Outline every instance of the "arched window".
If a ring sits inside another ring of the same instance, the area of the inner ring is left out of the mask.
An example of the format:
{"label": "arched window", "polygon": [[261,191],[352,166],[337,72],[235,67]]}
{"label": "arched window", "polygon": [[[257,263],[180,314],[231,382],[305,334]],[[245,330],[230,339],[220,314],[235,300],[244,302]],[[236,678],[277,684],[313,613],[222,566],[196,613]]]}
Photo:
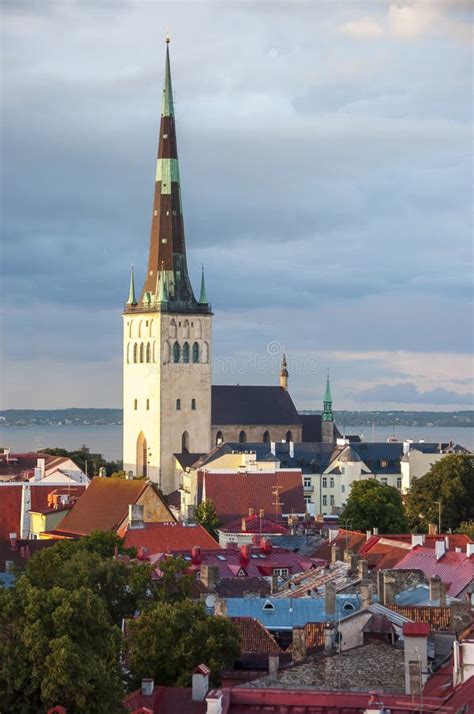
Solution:
{"label": "arched window", "polygon": [[190,354],[189,343],[185,342],[183,346],[182,354],[184,363],[189,363]]}
{"label": "arched window", "polygon": [[286,442],[288,443],[292,441],[293,441],[292,433],[289,429],[286,434]]}
{"label": "arched window", "polygon": [[182,452],[189,452],[189,435],[187,431],[184,431],[182,435]]}
{"label": "arched window", "polygon": [[223,434],[221,431],[218,431],[216,435],[216,445],[218,446],[223,443],[224,439]]}
{"label": "arched window", "polygon": [[191,401],[191,408],[192,410],[196,410],[196,400],[194,397]]}
{"label": "arched window", "polygon": [[138,406],[138,400],[136,399],[134,399],[134,410],[137,410]]}
{"label": "arched window", "polygon": [[136,472],[138,477],[147,477],[148,458],[147,443],[145,438],[143,432],[141,432],[138,437],[137,441],[136,454]]}
{"label": "arched window", "polygon": [[202,325],[200,320],[198,320],[195,322],[194,333],[195,337],[200,338],[202,337]]}
{"label": "arched window", "polygon": [[146,362],[149,363],[151,362],[151,344],[149,343],[147,343],[146,348]]}
{"label": "arched window", "polygon": [[176,410],[181,410],[181,401],[178,397],[178,399],[176,399]]}
{"label": "arched window", "polygon": [[141,343],[140,346],[140,363],[142,363],[144,362],[145,352],[145,348],[144,343]]}
{"label": "arched window", "polygon": [[207,364],[209,360],[209,346],[207,342],[204,342],[202,346],[202,354],[201,359],[202,363]]}
{"label": "arched window", "polygon": [[263,437],[263,443],[270,443],[270,435],[268,431],[265,431]]}
{"label": "arched window", "polygon": [[239,443],[246,443],[247,439],[245,431],[242,430],[239,435]]}
{"label": "arched window", "polygon": [[178,342],[175,342],[173,346],[173,362],[175,363],[179,363],[180,361],[180,352],[181,354],[180,346]]}
{"label": "arched window", "polygon": [[143,324],[143,320],[140,320],[138,326],[138,337],[142,337]]}
{"label": "arched window", "polygon": [[192,352],[192,362],[195,363],[199,363],[199,344],[196,342],[193,343]]}
{"label": "arched window", "polygon": [[172,338],[176,338],[177,334],[177,330],[176,321],[173,319],[172,319],[169,326],[169,336]]}
{"label": "arched window", "polygon": [[133,349],[133,362],[136,363],[138,362],[138,343],[135,343]]}

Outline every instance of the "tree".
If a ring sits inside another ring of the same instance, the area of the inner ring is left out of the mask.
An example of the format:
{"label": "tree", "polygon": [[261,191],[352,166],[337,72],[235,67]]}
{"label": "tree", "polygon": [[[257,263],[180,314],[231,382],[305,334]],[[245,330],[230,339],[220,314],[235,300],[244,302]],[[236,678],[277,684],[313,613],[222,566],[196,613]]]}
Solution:
{"label": "tree", "polygon": [[467,535],[470,539],[474,541],[474,521],[466,522],[468,521],[460,523],[459,527],[457,531],[459,533]]}
{"label": "tree", "polygon": [[349,521],[355,530],[365,531],[377,527],[380,533],[403,533],[407,531],[408,525],[401,496],[396,488],[382,484],[374,478],[353,483],[347,503],[340,517],[340,522]]}
{"label": "tree", "polygon": [[220,523],[219,519],[216,512],[215,506],[212,500],[204,500],[196,507],[196,520],[209,532],[212,537],[216,538],[216,531]]}
{"label": "tree", "polygon": [[180,557],[173,557],[160,561],[159,565],[162,574],[159,580],[155,585],[155,594],[158,599],[164,602],[170,603],[183,601],[191,595],[191,591],[193,580],[192,575],[188,574],[188,566],[185,560]]}
{"label": "tree", "polygon": [[190,684],[193,669],[202,662],[211,668],[211,682],[218,684],[220,669],[231,665],[240,652],[240,637],[234,625],[226,618],[207,615],[202,603],[185,600],[177,603],[157,603],[137,618],[129,623],[126,646],[128,667],[131,675],[131,688],[137,687],[143,678],[151,677],[162,685],[177,686],[186,686]]}
{"label": "tree", "polygon": [[115,714],[124,711],[121,703],[123,694],[120,658],[121,633],[119,628],[111,624],[105,603],[90,587],[80,587],[72,591],[56,586],[46,591],[31,584],[26,576],[22,576],[13,588],[0,592],[0,698],[3,710],[15,714],[24,714],[31,711],[43,711],[60,703],[75,714],[101,714],[105,711]]}
{"label": "tree", "polygon": [[414,480],[406,499],[407,514],[411,525],[414,530],[427,530],[429,522],[438,523],[439,501],[441,505],[441,515],[442,529],[456,529],[464,521],[474,521],[474,460],[471,454],[450,454],[436,462],[424,476]]}

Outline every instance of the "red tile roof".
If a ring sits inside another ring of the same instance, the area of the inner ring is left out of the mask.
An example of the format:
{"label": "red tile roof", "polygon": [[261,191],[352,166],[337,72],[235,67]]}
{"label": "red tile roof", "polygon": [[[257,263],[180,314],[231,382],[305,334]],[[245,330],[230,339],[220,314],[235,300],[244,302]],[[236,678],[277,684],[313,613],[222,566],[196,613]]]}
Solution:
{"label": "red tile roof", "polygon": [[[423,535],[424,541],[422,546],[435,549],[435,542],[444,540],[447,546],[447,550],[455,550],[455,548],[460,548],[465,551],[467,544],[473,542],[466,534],[453,534]],[[404,542],[410,544],[412,541],[412,534],[390,534],[385,536],[372,536],[380,538],[384,537],[394,541]]]}
{"label": "red tile roof", "polygon": [[[293,513],[304,514],[306,509],[305,505],[301,471],[297,470],[287,471],[283,470],[273,473],[262,472],[242,474],[236,473],[212,473],[204,471],[198,471],[198,481],[201,485],[202,500],[213,500],[218,516],[223,524],[234,521],[248,514],[250,507],[257,511],[263,509],[266,516],[270,516],[277,521],[281,520],[282,514],[289,514]],[[275,491],[278,487],[278,500],[281,505],[275,506],[276,497]]]}
{"label": "red tile roof", "polygon": [[127,529],[125,533],[125,547],[145,548],[144,554],[151,555],[159,553],[167,553],[185,551],[189,551],[195,546],[199,546],[203,549],[214,550],[219,547],[215,539],[200,525],[186,526],[181,523],[174,522],[170,523],[146,523],[144,529]]}
{"label": "red tile roof", "polygon": [[198,702],[192,702],[192,688],[155,686],[152,696],[146,696],[142,695],[140,690],[131,693],[125,698],[124,703],[126,710],[133,713],[142,712],[148,709],[154,714],[188,714],[205,714],[207,709],[206,701]]}
{"label": "red tile roof", "polygon": [[343,529],[339,529],[338,534],[332,541],[326,540],[319,545],[313,553],[313,557],[325,560],[331,560],[331,549],[334,544],[344,550],[346,549],[354,553],[358,553],[360,549],[366,541],[366,534],[356,531],[351,531]]}
{"label": "red tile roof", "polygon": [[[267,534],[276,535],[274,534],[288,535],[289,531],[287,527],[268,518],[260,518],[258,514],[255,514],[250,516],[248,515],[234,521],[227,523],[225,527],[220,528],[223,532],[238,533]],[[245,529],[242,529],[243,523],[245,520]]]}
{"label": "red tile roof", "polygon": [[[23,483],[0,485],[0,540],[5,540],[9,538],[10,533],[16,532],[18,537],[20,536],[21,503]],[[68,486],[58,486],[53,484],[29,483],[31,495],[31,510],[36,511],[44,509],[48,507],[48,495],[52,493],[74,496],[81,496],[86,489],[86,485]]]}
{"label": "red tile roof", "polygon": [[447,587],[447,592],[450,596],[455,597],[459,595],[470,583],[474,578],[474,556],[468,557],[465,552],[461,553],[449,551],[444,554],[439,560],[437,560],[435,550],[416,545],[393,569],[408,570],[421,570],[427,577],[438,576]]}
{"label": "red tile roof", "polygon": [[429,624],[422,622],[408,622],[403,625],[403,636],[409,636],[428,637],[430,631]]}
{"label": "red tile roof", "polygon": [[431,631],[435,631],[443,629],[450,629],[451,625],[451,607],[419,606],[398,606],[391,604],[390,609],[416,622],[424,622],[429,625]]}
{"label": "red tile roof", "polygon": [[67,533],[79,536],[88,535],[95,530],[107,531],[116,530],[127,516],[129,504],[135,503],[148,486],[147,482],[138,480],[131,480],[95,478],[79,500],[61,522],[56,530],[60,533]]}
{"label": "red tile roof", "polygon": [[10,541],[0,541],[0,573],[5,572],[5,561],[12,561],[16,566],[23,567],[27,559],[38,551],[55,545],[56,541],[52,539],[42,539],[36,540],[18,539],[16,542],[16,548],[12,550]]}
{"label": "red tile roof", "polygon": [[359,555],[367,561],[370,568],[376,571],[380,569],[392,569],[411,549],[411,543],[406,543],[400,540],[392,540],[391,536],[371,536],[362,546],[359,550]]}
{"label": "red tile roof", "polygon": [[246,654],[251,653],[258,654],[262,653],[275,654],[280,654],[282,650],[268,630],[255,618],[247,617],[232,617],[231,620],[238,630],[241,638],[241,654]]}

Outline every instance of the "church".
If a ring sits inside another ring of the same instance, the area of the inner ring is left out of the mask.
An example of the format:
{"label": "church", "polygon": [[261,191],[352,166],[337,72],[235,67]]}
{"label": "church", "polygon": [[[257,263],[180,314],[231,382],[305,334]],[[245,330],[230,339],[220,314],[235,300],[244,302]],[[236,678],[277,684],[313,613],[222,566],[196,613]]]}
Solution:
{"label": "church", "polygon": [[286,359],[283,355],[278,386],[212,385],[212,307],[208,300],[203,271],[199,294],[196,298],[188,273],[187,265],[168,39],[167,38],[165,69],[147,272],[142,290],[136,292],[133,268],[131,272],[129,293],[123,316],[123,469],[137,477],[146,477],[155,482],[165,495],[177,489],[175,462],[192,463],[196,457],[225,442],[322,442],[334,444],[339,434],[334,424],[329,378],[327,382],[322,415],[304,415],[297,412],[288,390],[288,372]]}

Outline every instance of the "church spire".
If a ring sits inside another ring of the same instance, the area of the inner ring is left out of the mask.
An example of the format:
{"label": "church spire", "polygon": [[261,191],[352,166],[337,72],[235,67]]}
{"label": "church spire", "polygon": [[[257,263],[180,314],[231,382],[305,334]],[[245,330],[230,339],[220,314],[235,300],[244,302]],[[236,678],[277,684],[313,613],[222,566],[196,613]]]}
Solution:
{"label": "church spire", "polygon": [[200,304],[209,304],[208,298],[207,298],[205,282],[204,269],[204,265],[203,267],[202,265],[200,294],[199,301]]}
{"label": "church spire", "polygon": [[131,266],[130,279],[129,294],[128,299],[126,304],[128,305],[135,306],[137,303],[135,293],[134,272],[134,268],[133,263]]}
{"label": "church spire", "polygon": [[322,421],[333,421],[332,404],[332,399],[330,386],[329,373],[329,369],[327,375],[326,387],[324,396],[323,401],[323,407]]}
{"label": "church spire", "polygon": [[280,372],[280,387],[287,390],[288,386],[288,380],[289,376],[285,351],[283,351]]}
{"label": "church spire", "polygon": [[170,309],[184,307],[188,308],[197,306],[187,269],[183,216],[182,211],[174,110],[169,49],[169,37],[166,41],[165,73],[162,97],[160,131],[156,169],[155,188],[148,265],[141,301],[157,301],[164,277]]}

